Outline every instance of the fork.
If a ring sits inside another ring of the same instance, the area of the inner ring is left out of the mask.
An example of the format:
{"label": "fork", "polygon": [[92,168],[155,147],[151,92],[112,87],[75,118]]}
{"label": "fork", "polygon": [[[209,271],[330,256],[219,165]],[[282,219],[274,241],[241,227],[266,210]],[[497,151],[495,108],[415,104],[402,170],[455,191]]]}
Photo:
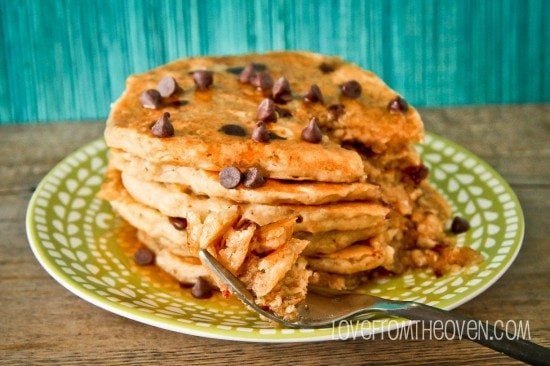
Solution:
{"label": "fork", "polygon": [[550,349],[520,338],[492,325],[454,313],[413,301],[399,301],[386,299],[362,293],[330,290],[317,287],[309,286],[306,298],[297,308],[297,318],[291,321],[275,315],[261,308],[255,303],[253,295],[240,280],[224,267],[207,251],[203,249],[199,251],[199,259],[220,279],[228,286],[232,293],[252,309],[261,315],[283,326],[291,328],[322,328],[330,326],[334,327],[337,322],[361,316],[383,314],[401,317],[416,321],[442,321],[444,331],[450,332],[459,329],[469,329],[462,334],[465,338],[507,355],[513,358],[532,364],[550,365]]}

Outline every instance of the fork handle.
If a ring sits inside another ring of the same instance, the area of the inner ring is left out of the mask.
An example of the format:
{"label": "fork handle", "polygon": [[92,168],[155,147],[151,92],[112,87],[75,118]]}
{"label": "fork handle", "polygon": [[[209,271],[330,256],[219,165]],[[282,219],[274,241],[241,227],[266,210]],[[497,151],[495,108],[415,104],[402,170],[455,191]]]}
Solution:
{"label": "fork handle", "polygon": [[536,365],[550,365],[550,349],[518,337],[492,325],[487,323],[483,323],[479,320],[466,317],[423,304],[412,302],[396,302],[392,303],[379,304],[384,312],[412,320],[429,321],[441,321],[446,332],[454,331],[455,333],[459,329],[463,330],[461,333],[465,338],[524,362]]}

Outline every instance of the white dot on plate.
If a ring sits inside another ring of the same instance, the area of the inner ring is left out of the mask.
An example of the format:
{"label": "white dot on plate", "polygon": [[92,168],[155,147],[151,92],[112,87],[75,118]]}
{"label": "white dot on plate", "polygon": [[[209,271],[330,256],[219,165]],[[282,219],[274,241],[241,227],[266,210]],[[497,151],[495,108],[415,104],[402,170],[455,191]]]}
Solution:
{"label": "white dot on plate", "polygon": [[259,332],[261,334],[275,334],[276,332],[276,330],[274,329],[260,329]]}
{"label": "white dot on plate", "polygon": [[252,328],[242,327],[237,327],[236,330],[242,332],[252,332],[253,330]]}

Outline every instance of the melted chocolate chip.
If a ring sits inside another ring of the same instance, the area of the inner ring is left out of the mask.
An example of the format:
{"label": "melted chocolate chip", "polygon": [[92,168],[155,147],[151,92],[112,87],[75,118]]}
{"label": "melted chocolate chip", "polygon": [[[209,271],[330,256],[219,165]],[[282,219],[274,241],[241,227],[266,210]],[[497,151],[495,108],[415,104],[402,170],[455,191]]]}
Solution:
{"label": "melted chocolate chip", "polygon": [[314,84],[313,83],[307,93],[304,97],[304,100],[308,102],[315,103],[319,102],[320,104],[324,103],[324,98],[322,93],[318,85]]}
{"label": "melted chocolate chip", "polygon": [[224,188],[231,189],[236,188],[240,183],[242,179],[242,175],[238,168],[230,166],[232,167],[227,167],[222,169],[219,174],[220,183]]}
{"label": "melted chocolate chip", "polygon": [[213,73],[212,71],[204,70],[198,70],[193,72],[192,76],[196,86],[198,90],[204,91],[208,89],[213,83]]}
{"label": "melted chocolate chip", "polygon": [[273,86],[272,91],[273,98],[275,102],[283,104],[289,102],[292,98],[292,94],[288,80],[283,76],[276,81]]}
{"label": "melted chocolate chip", "polygon": [[297,215],[296,220],[295,219],[296,223],[302,223],[303,221],[303,216],[301,215]]}
{"label": "melted chocolate chip", "polygon": [[266,143],[270,141],[270,135],[265,123],[260,121],[255,128],[252,133],[251,138],[255,141],[259,142]]}
{"label": "melted chocolate chip", "polygon": [[239,81],[242,83],[250,83],[255,76],[256,76],[256,72],[253,64],[251,63],[250,63],[243,68],[239,75]]}
{"label": "melted chocolate chip", "polygon": [[226,72],[236,75],[240,75],[244,68],[243,66],[233,66],[235,67],[230,67],[226,68]]}
{"label": "melted chocolate chip", "polygon": [[182,231],[186,229],[187,227],[187,220],[186,218],[176,217],[169,217],[169,221],[173,226],[176,230]]}
{"label": "melted chocolate chip", "polygon": [[195,298],[202,299],[210,298],[213,294],[212,288],[210,284],[203,277],[199,277],[196,282],[193,286],[191,290],[191,293]]}
{"label": "melted chocolate chip", "polygon": [[139,98],[140,102],[144,108],[155,109],[159,107],[161,103],[161,96],[159,92],[157,90],[153,89],[148,89],[141,94]]}
{"label": "melted chocolate chip", "polygon": [[266,71],[268,67],[267,66],[267,65],[259,63],[253,63],[254,69],[257,72]]}
{"label": "melted chocolate chip", "polygon": [[259,168],[255,167],[250,167],[252,168],[247,169],[245,173],[244,184],[245,187],[250,188],[257,188],[265,184],[266,181],[262,172]]}
{"label": "melted chocolate chip", "polygon": [[265,71],[267,70],[267,65],[259,63],[253,63],[254,67],[254,70],[258,72]]}
{"label": "melted chocolate chip", "polygon": [[341,86],[341,91],[343,95],[349,98],[354,99],[358,98],[361,95],[362,89],[361,85],[358,82],[354,80],[349,80]]}
{"label": "melted chocolate chip", "polygon": [[361,142],[361,141],[353,139],[354,140],[346,140],[342,141],[341,146],[346,149],[351,150],[353,150],[366,157],[371,157],[375,155],[371,147],[368,146]]}
{"label": "melted chocolate chip", "polygon": [[320,143],[322,139],[322,133],[318,125],[319,121],[316,117],[312,117],[307,126],[303,130],[301,134],[302,141],[303,140],[312,143]]}
{"label": "melted chocolate chip", "polygon": [[264,71],[265,72],[259,72],[254,75],[250,80],[251,84],[260,90],[265,92],[266,91],[271,90],[273,86],[273,80],[270,74],[269,73]]}
{"label": "melted chocolate chip", "polygon": [[149,249],[145,247],[142,247],[136,251],[134,255],[134,261],[137,265],[142,266],[150,265],[154,263],[155,258],[155,254]]}
{"label": "melted chocolate chip", "polygon": [[292,116],[292,114],[289,109],[284,108],[277,106],[276,105],[275,109],[277,113],[278,117],[283,118],[287,118]]}
{"label": "melted chocolate chip", "polygon": [[408,180],[414,184],[416,185],[420,184],[423,180],[427,178],[429,171],[427,167],[422,164],[421,165],[413,166],[406,167],[403,171],[404,177],[403,175],[404,180]]}
{"label": "melted chocolate chip", "polygon": [[[230,67],[226,69],[227,72],[232,74],[239,75],[240,75],[245,68],[246,67],[240,66],[236,66],[234,67]],[[265,64],[253,63],[252,66],[254,71],[263,71],[267,70],[267,66]]]}
{"label": "melted chocolate chip", "polygon": [[152,133],[156,136],[161,138],[173,136],[175,132],[172,124],[170,120],[170,115],[168,112],[164,112],[162,116],[155,122],[151,128]]}
{"label": "melted chocolate chip", "polygon": [[453,220],[451,226],[451,231],[452,233],[457,234],[463,233],[469,230],[470,226],[469,222],[465,219],[459,216],[455,216]]}
{"label": "melted chocolate chip", "polygon": [[248,219],[242,219],[234,226],[235,230],[242,230],[248,228],[248,227],[253,225],[257,227],[259,227],[259,225],[253,221],[252,221]]}
{"label": "melted chocolate chip", "polygon": [[158,83],[157,88],[158,91],[162,97],[169,97],[173,95],[177,92],[181,90],[177,82],[174,78],[170,76],[166,76]]}
{"label": "melted chocolate chip", "polygon": [[[293,237],[300,239],[307,239],[310,235],[310,233],[305,231],[296,231],[293,233]],[[298,216],[297,219],[298,221]]]}
{"label": "melted chocolate chip", "polygon": [[319,65],[319,70],[325,74],[330,73],[335,71],[335,69],[334,65],[324,62]]}
{"label": "melted chocolate chip", "polygon": [[399,96],[396,97],[396,98],[389,102],[387,107],[390,112],[400,112],[404,113],[408,111],[409,106],[405,99]]}
{"label": "melted chocolate chip", "polygon": [[337,121],[345,112],[345,106],[342,104],[335,104],[331,105],[327,108],[328,112],[328,117],[329,121]]}
{"label": "melted chocolate chip", "polygon": [[218,131],[223,133],[227,135],[243,137],[246,136],[246,132],[244,128],[242,126],[234,124],[224,124]]}
{"label": "melted chocolate chip", "polygon": [[256,118],[261,121],[266,122],[275,122],[277,119],[277,115],[274,102],[271,99],[267,98],[262,100],[262,101],[258,107],[257,114]]}
{"label": "melted chocolate chip", "polygon": [[177,107],[182,106],[184,106],[190,103],[186,100],[175,100],[177,101],[172,101],[170,104],[173,106]]}

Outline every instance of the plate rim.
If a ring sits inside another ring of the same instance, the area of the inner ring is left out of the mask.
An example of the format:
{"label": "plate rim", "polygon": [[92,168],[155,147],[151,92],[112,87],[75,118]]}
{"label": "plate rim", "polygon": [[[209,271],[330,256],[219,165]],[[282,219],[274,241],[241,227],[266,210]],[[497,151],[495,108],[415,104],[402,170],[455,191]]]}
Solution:
{"label": "plate rim", "polygon": [[[261,334],[261,332],[250,332],[250,337],[243,332],[227,331],[217,328],[204,328],[192,323],[173,323],[169,319],[157,318],[148,313],[136,311],[109,300],[81,286],[64,273],[57,269],[57,265],[46,257],[42,243],[34,227],[35,222],[33,213],[39,193],[61,167],[65,166],[73,156],[84,153],[89,149],[95,147],[104,148],[105,142],[103,137],[99,137],[68,154],[52,168],[48,172],[41,180],[34,191],[27,206],[25,217],[25,223],[26,235],[33,254],[39,263],[53,279],[76,296],[102,309],[123,317],[145,324],[174,332],[213,339],[261,343],[284,343],[330,341],[339,339],[334,337],[334,327],[333,334],[306,335],[320,329],[308,329],[297,337],[281,337],[277,334]],[[518,224],[515,250],[511,253],[510,258],[491,278],[488,282],[448,306],[441,307],[445,310],[452,310],[475,298],[495,284],[508,270],[515,261],[523,245],[525,230],[525,221],[522,206],[516,194],[508,182],[486,161],[460,144],[432,132],[426,132],[426,137],[442,141],[446,145],[464,153],[481,165],[503,186],[513,202],[518,220]],[[355,336],[362,337],[390,331],[416,323],[417,322],[400,318],[400,322],[392,322],[388,325],[384,324],[376,328],[361,329]],[[332,328],[321,328],[321,330],[329,330]],[[426,144],[425,140],[419,144]]]}

